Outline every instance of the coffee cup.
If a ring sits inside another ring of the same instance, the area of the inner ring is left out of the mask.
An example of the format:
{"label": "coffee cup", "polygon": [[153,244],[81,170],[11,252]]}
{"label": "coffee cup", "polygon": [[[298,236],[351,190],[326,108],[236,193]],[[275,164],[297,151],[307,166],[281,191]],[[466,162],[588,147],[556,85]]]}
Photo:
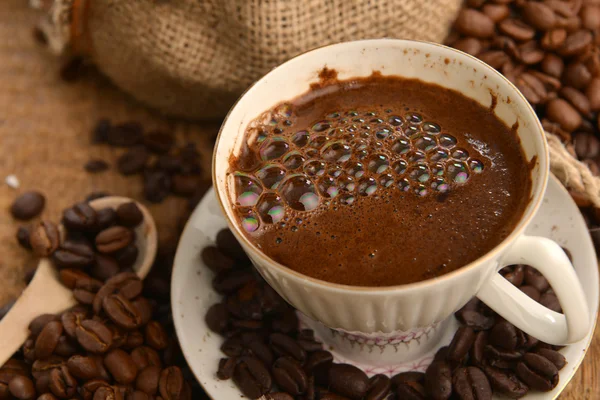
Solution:
{"label": "coffee cup", "polygon": [[[558,244],[546,238],[529,236],[524,233],[542,202],[549,176],[549,156],[543,128],[528,102],[510,82],[494,69],[472,56],[438,44],[394,39],[378,39],[342,43],[320,48],[298,56],[274,69],[248,89],[228,114],[218,136],[213,159],[213,180],[218,200],[232,230],[260,274],[281,296],[311,321],[317,321],[332,332],[327,339],[343,358],[369,364],[384,365],[416,359],[429,351],[439,340],[453,314],[475,296],[507,320],[525,332],[549,344],[564,345],[583,339],[589,328],[589,312],[581,285],[568,258]],[[493,106],[495,114],[510,127],[518,124],[517,134],[524,154],[531,165],[531,192],[527,206],[515,228],[498,246],[469,264],[442,276],[405,285],[382,287],[356,287],[327,282],[303,275],[269,258],[247,239],[237,221],[228,186],[229,160],[240,153],[245,130],[251,121],[269,108],[303,94],[319,79],[319,73],[325,67],[337,71],[339,79],[370,76],[375,70],[385,75],[414,78],[455,90],[487,107]],[[498,271],[511,264],[528,264],[539,270],[552,285],[565,314],[559,314],[537,303],[506,280]]]}

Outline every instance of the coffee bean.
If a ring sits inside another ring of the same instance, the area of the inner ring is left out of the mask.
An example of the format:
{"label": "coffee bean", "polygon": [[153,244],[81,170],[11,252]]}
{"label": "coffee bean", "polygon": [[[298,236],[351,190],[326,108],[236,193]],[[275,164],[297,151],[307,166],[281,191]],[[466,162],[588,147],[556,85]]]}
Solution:
{"label": "coffee bean", "polygon": [[144,341],[144,337],[142,333],[138,331],[130,331],[132,332],[128,332],[126,340],[122,347],[128,350],[132,350],[138,347],[143,345]]}
{"label": "coffee bean", "polygon": [[269,336],[269,341],[272,348],[275,353],[281,356],[289,356],[301,363],[305,362],[306,356],[306,352],[299,346],[297,342],[290,337],[281,333],[274,333]]}
{"label": "coffee bean", "polygon": [[22,400],[31,400],[35,399],[36,392],[32,380],[25,376],[21,375],[18,375],[12,378],[8,384],[8,389],[12,395],[17,399]]}
{"label": "coffee bean", "polygon": [[566,86],[562,88],[559,93],[561,97],[568,101],[578,112],[584,116],[590,115],[591,107],[588,99],[585,94],[581,92],[574,88]]}
{"label": "coffee bean", "polygon": [[160,367],[156,366],[148,366],[139,373],[136,379],[135,384],[136,389],[145,393],[149,395],[153,396],[157,395],[161,371]]}
{"label": "coffee bean", "polygon": [[147,150],[142,146],[136,146],[129,150],[119,157],[117,161],[117,165],[118,169],[121,174],[126,176],[136,174],[142,171],[145,167],[147,161],[149,157]]}
{"label": "coffee bean", "polygon": [[299,363],[290,357],[282,357],[276,360],[272,368],[272,374],[279,387],[288,393],[296,396],[305,392],[307,388],[307,377]]}
{"label": "coffee bean", "polygon": [[111,123],[107,118],[98,120],[91,133],[91,143],[94,144],[104,143],[107,141],[108,133],[111,128]]}
{"label": "coffee bean", "polygon": [[51,321],[46,324],[38,336],[35,343],[35,349],[36,355],[39,359],[43,359],[49,357],[54,351],[58,343],[60,336],[62,335],[63,329],[62,323],[59,321]]}
{"label": "coffee bean", "polygon": [[439,361],[434,361],[427,369],[425,375],[425,390],[432,399],[437,400],[448,399],[452,392],[452,376],[450,367],[447,362]]}
{"label": "coffee bean", "polygon": [[[554,29],[547,32],[543,35],[541,39],[540,44],[543,49],[552,51],[561,48],[564,44],[566,40],[567,36],[567,31],[564,29],[558,28],[560,29]],[[555,57],[560,59],[562,64],[562,60],[557,56],[553,55]]]}
{"label": "coffee bean", "polygon": [[166,332],[164,328],[158,322],[154,321],[150,321],[145,328],[145,340],[146,344],[158,350],[162,350],[166,348],[168,344],[168,337]]}
{"label": "coffee bean", "polygon": [[582,63],[576,62],[572,62],[566,66],[565,70],[562,77],[564,84],[571,86],[579,90],[584,90],[591,81],[593,77],[591,73],[586,66]]}
{"label": "coffee bean", "polygon": [[553,28],[557,22],[557,18],[553,10],[545,4],[531,1],[527,1],[522,9],[523,17],[530,25],[537,29],[545,31]]}
{"label": "coffee bean", "polygon": [[50,314],[41,314],[32,320],[28,326],[29,331],[31,336],[36,337],[40,334],[44,327],[49,323],[53,321],[57,321],[60,319],[56,315]]}
{"label": "coffee bean", "polygon": [[45,207],[45,197],[40,192],[34,191],[30,191],[22,194],[15,199],[11,206],[10,210],[13,217],[20,220],[29,220],[39,215]]}
{"label": "coffee bean", "polygon": [[36,399],[39,400],[58,400],[53,394],[49,393],[45,393],[41,395]]}
{"label": "coffee bean", "polygon": [[151,151],[158,154],[165,154],[169,152],[173,146],[175,142],[174,136],[165,132],[157,131],[153,131],[155,132],[150,132],[144,136],[143,141],[144,145]]}
{"label": "coffee bean", "polygon": [[539,292],[545,292],[550,286],[550,285],[546,278],[542,274],[532,267],[525,267],[525,284],[535,287]]}
{"label": "coffee bean", "polygon": [[129,393],[128,392],[126,399],[129,400],[153,400],[153,397],[141,391],[136,391]]}
{"label": "coffee bean", "polygon": [[524,265],[516,265],[508,269],[508,267],[500,271],[504,278],[508,280],[513,285],[518,287],[523,283],[524,277]]}
{"label": "coffee bean", "polygon": [[480,38],[490,38],[494,33],[494,21],[486,15],[476,10],[466,8],[461,10],[455,22],[455,26],[456,30],[465,35]]}
{"label": "coffee bean", "polygon": [[118,223],[123,226],[132,228],[138,226],[143,220],[143,215],[141,211],[135,202],[130,202],[119,205],[116,210],[116,214]]}
{"label": "coffee bean", "polygon": [[332,354],[328,351],[322,350],[318,350],[318,351],[311,353],[308,357],[304,367],[308,374],[315,376],[316,382],[317,384],[326,386],[328,384],[329,370],[333,363],[333,358]]}
{"label": "coffee bean", "polygon": [[126,247],[133,241],[133,233],[130,229],[120,226],[113,226],[102,231],[96,236],[95,243],[99,252],[104,253],[113,253]]}
{"label": "coffee bean", "polygon": [[516,85],[526,98],[531,104],[537,104],[541,103],[546,100],[548,94],[542,82],[533,75],[524,73],[516,79]]}
{"label": "coffee bean", "polygon": [[92,400],[124,400],[123,396],[119,388],[107,385],[99,386],[94,393]]}
{"label": "coffee bean", "polygon": [[494,318],[486,316],[481,313],[477,311],[471,310],[459,310],[455,315],[461,322],[467,326],[472,328],[476,331],[489,329],[493,326],[494,322]]}
{"label": "coffee bean", "polygon": [[84,164],[84,168],[87,172],[92,173],[97,173],[105,171],[109,168],[109,164],[105,161],[100,159],[91,159]]}
{"label": "coffee bean", "polygon": [[475,334],[472,328],[467,326],[463,326],[458,329],[453,338],[449,346],[447,358],[451,361],[458,363],[462,361],[465,357],[469,351],[475,339]]}
{"label": "coffee bean", "polygon": [[95,254],[95,261],[90,268],[90,272],[91,276],[101,281],[105,281],[119,273],[120,268],[114,258],[103,254]]}
{"label": "coffee bean", "polygon": [[153,312],[152,307],[149,301],[145,298],[141,296],[131,301],[132,304],[138,312],[140,317],[141,322],[140,324],[141,326],[145,325],[149,322],[152,317]]}
{"label": "coffee bean", "polygon": [[503,320],[495,324],[495,326],[491,329],[489,337],[489,342],[493,345],[511,351],[516,349],[517,345],[517,328],[513,325],[507,321]]}
{"label": "coffee bean", "polygon": [[95,360],[89,356],[79,355],[74,355],[67,360],[67,367],[72,376],[79,379],[88,380],[96,378],[99,376],[99,371]]}
{"label": "coffee bean", "polygon": [[143,129],[140,123],[133,121],[129,121],[114,126],[109,129],[107,133],[107,140],[108,144],[118,147],[131,147],[141,142],[143,135]]}
{"label": "coffee bean", "polygon": [[551,76],[556,78],[560,78],[564,70],[564,64],[561,58],[553,54],[546,54],[544,58],[541,63],[541,70],[545,73]]}
{"label": "coffee bean", "polygon": [[404,400],[426,400],[426,393],[425,389],[421,383],[412,381],[400,383],[396,388],[396,398]]}
{"label": "coffee bean", "polygon": [[105,229],[115,224],[116,222],[116,213],[113,208],[107,207],[96,211],[96,225],[94,229],[96,231],[100,231]]}
{"label": "coffee bean", "polygon": [[64,399],[68,399],[72,397],[76,392],[77,386],[77,382],[72,376],[69,372],[66,366],[62,365],[62,366],[58,368],[54,368],[50,373],[50,382],[49,387],[53,394],[58,397]]}
{"label": "coffee bean", "polygon": [[251,351],[251,354],[260,359],[265,365],[265,366],[269,367],[274,363],[275,357],[273,353],[269,347],[260,340],[254,340],[247,344],[246,343],[246,348]]}
{"label": "coffee bean", "polygon": [[491,367],[487,366],[483,369],[488,378],[493,390],[510,398],[519,398],[525,396],[529,390],[528,386],[520,380],[510,371],[504,371]]}
{"label": "coffee bean", "polygon": [[172,187],[171,189],[174,194],[180,196],[188,197],[193,195],[197,187],[200,179],[196,176],[190,175],[178,175],[180,174],[172,176]]}
{"label": "coffee bean", "polygon": [[235,265],[235,261],[230,257],[221,252],[217,247],[213,246],[207,246],[202,250],[201,257],[204,264],[210,268],[213,272],[217,273],[228,270],[232,269]]}
{"label": "coffee bean", "polygon": [[525,286],[521,286],[519,289],[528,296],[532,299],[537,302],[539,302],[540,297],[540,293],[536,288],[532,286],[527,285]]}
{"label": "coffee bean", "polygon": [[498,25],[499,30],[506,35],[518,41],[524,41],[533,39],[535,34],[535,30],[528,25],[521,21],[517,19],[512,18],[508,18],[500,22]]}
{"label": "coffee bean", "polygon": [[559,54],[567,57],[575,55],[580,54],[587,48],[592,44],[593,38],[592,34],[586,30],[580,30],[575,32],[568,35],[563,46],[559,50]]}
{"label": "coffee bean", "polygon": [[369,383],[369,388],[364,398],[366,400],[382,400],[387,398],[390,392],[391,386],[391,380],[385,375],[381,374],[377,374],[370,378]]}
{"label": "coffee bean", "polygon": [[103,310],[110,319],[116,324],[125,329],[134,329],[140,326],[141,322],[141,316],[139,312],[126,297],[121,294],[112,294],[105,297],[102,303]]}
{"label": "coffee bean", "polygon": [[482,61],[490,65],[492,68],[499,69],[509,60],[509,56],[505,52],[501,51],[489,51],[481,53],[477,57]]}
{"label": "coffee bean", "polygon": [[183,400],[183,396],[185,389],[185,382],[180,368],[175,366],[164,369],[161,373],[159,383],[159,390],[160,394],[164,400]]}
{"label": "coffee bean", "polygon": [[519,377],[532,388],[541,391],[550,391],[558,384],[558,371],[555,365],[543,356],[533,353],[528,353],[523,356],[523,361],[519,362],[516,370]]}
{"label": "coffee bean", "polygon": [[120,384],[128,384],[133,382],[137,375],[138,370],[136,365],[131,356],[121,349],[114,349],[107,353],[104,359],[104,364],[113,378]]}
{"label": "coffee bean", "polygon": [[492,400],[492,390],[488,380],[484,373],[477,367],[468,367],[466,368],[459,368],[454,374],[452,382],[454,390],[460,399],[487,400]]}
{"label": "coffee bean", "polygon": [[582,121],[582,117],[568,102],[562,99],[553,99],[547,104],[546,113],[547,117],[552,121],[559,123],[562,128],[569,132],[571,132],[581,125]]}
{"label": "coffee bean", "polygon": [[453,43],[453,47],[458,50],[465,52],[474,56],[476,56],[482,51],[483,47],[481,41],[476,38],[470,37],[466,37],[468,38],[461,39]]}
{"label": "coffee bean", "polygon": [[162,202],[170,193],[172,183],[169,175],[163,171],[157,170],[150,171],[146,170],[144,174],[144,195],[147,200],[154,203]]}
{"label": "coffee bean", "polygon": [[61,244],[59,248],[54,253],[52,259],[59,267],[70,268],[83,268],[88,266],[94,262],[95,256],[93,248],[89,244],[67,240]]}
{"label": "coffee bean", "polygon": [[217,377],[222,380],[227,380],[232,378],[236,364],[237,364],[237,358],[220,358],[217,374]]}
{"label": "coffee bean", "polygon": [[518,55],[518,59],[523,63],[529,65],[537,64],[542,61],[545,55],[544,51],[539,48],[535,40],[531,40],[527,42],[519,45]]}
{"label": "coffee bean", "polygon": [[227,271],[228,270],[220,272],[214,279],[212,283],[213,287],[218,293],[223,294],[227,294],[232,293],[240,289],[245,285],[254,281],[254,278],[251,271],[245,270],[239,270]]}
{"label": "coffee bean", "polygon": [[121,268],[125,269],[133,266],[137,260],[139,253],[138,247],[133,243],[124,248],[115,252],[114,254],[114,258],[119,266]]}
{"label": "coffee bean", "polygon": [[79,203],[65,210],[63,214],[63,223],[69,230],[78,231],[89,231],[94,229],[96,224],[97,218],[96,211],[87,203]]}
{"label": "coffee bean", "polygon": [[92,353],[104,353],[109,349],[112,344],[113,333],[105,325],[97,321],[91,320],[84,320],[75,328],[75,334],[78,342],[84,349]]}
{"label": "coffee bean", "polygon": [[575,151],[579,159],[586,159],[593,158],[597,157],[600,153],[600,141],[594,135],[587,133],[578,133],[574,135],[573,143]]}
{"label": "coffee bean", "polygon": [[497,23],[509,17],[510,15],[510,9],[507,5],[501,4],[488,3],[483,5],[482,12],[486,15],[493,21]]}
{"label": "coffee bean", "polygon": [[600,110],[600,78],[596,77],[597,78],[592,79],[588,85],[585,92],[588,99],[590,103],[590,108],[594,111]]}
{"label": "coffee bean", "polygon": [[[269,393],[265,395],[266,400],[294,400],[294,397],[293,397],[287,393],[283,392],[277,392],[275,393]],[[321,397],[322,400],[325,397]]]}
{"label": "coffee bean", "polygon": [[582,22],[582,27],[588,30],[593,31],[600,29],[600,5],[596,4],[590,4],[588,5],[584,5],[581,10],[580,15]]}
{"label": "coffee bean", "polygon": [[47,257],[53,254],[60,244],[60,237],[57,226],[53,223],[48,221],[42,221],[31,230],[30,238],[30,242],[34,252],[41,257]]}
{"label": "coffee bean", "polygon": [[541,356],[547,359],[555,365],[558,370],[561,370],[567,363],[565,357],[560,353],[552,349],[540,348],[535,352]]}
{"label": "coffee bean", "polygon": [[74,289],[78,279],[90,278],[91,277],[79,269],[66,268],[60,270],[59,275],[60,280],[63,285],[70,289]]}
{"label": "coffee bean", "polygon": [[29,228],[24,226],[20,226],[17,231],[16,236],[18,242],[23,248],[27,249],[31,249],[30,236],[30,232]]}
{"label": "coffee bean", "polygon": [[161,367],[162,364],[160,360],[160,357],[157,352],[153,349],[146,346],[140,346],[132,351],[131,354],[132,359],[139,370],[142,370],[149,366],[156,366]]}
{"label": "coffee bean", "polygon": [[349,364],[332,364],[329,370],[329,382],[331,390],[346,397],[357,400],[362,398],[366,393],[369,387],[369,381],[367,376],[361,369]]}
{"label": "coffee bean", "polygon": [[244,264],[248,264],[250,261],[247,255],[232,232],[228,229],[224,229],[219,231],[216,238],[216,243],[218,248],[225,254]]}
{"label": "coffee bean", "polygon": [[73,290],[73,295],[78,302],[85,305],[90,305],[92,304],[97,292],[101,288],[102,284],[100,281],[90,278],[80,278],[76,280],[74,289]]}

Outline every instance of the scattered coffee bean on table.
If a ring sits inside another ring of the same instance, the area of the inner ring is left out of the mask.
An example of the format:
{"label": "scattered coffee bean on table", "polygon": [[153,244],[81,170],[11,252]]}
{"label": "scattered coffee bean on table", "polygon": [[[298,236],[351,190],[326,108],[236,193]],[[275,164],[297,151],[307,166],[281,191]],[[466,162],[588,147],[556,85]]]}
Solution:
{"label": "scattered coffee bean on table", "polygon": [[43,211],[45,204],[45,199],[44,195],[36,191],[30,191],[22,194],[15,199],[10,208],[11,213],[14,218],[20,220],[29,220],[39,215]]}
{"label": "scattered coffee bean on table", "polygon": [[[300,330],[295,310],[276,293],[258,274],[230,231],[225,230],[218,232],[216,245],[207,247],[202,252],[203,263],[214,273],[213,288],[224,297],[222,301],[210,307],[205,316],[206,325],[225,339],[220,348],[224,356],[215,367],[217,377],[222,380],[232,379],[246,397],[257,399],[264,395],[268,399],[354,399],[377,400],[395,397],[399,400],[454,399],[491,400],[494,393],[518,399],[531,391],[550,391],[558,384],[558,371],[566,365],[565,357],[559,352],[559,347],[548,345],[526,334],[499,316],[475,297],[455,314],[461,325],[448,346],[440,348],[431,364],[425,372],[415,371],[400,373],[390,378],[384,375],[376,375],[370,378],[361,370],[353,365],[333,363],[333,355],[315,340],[313,330]],[[523,265],[505,267],[501,272],[507,280],[522,290],[537,293],[537,298],[561,312],[560,305],[547,280],[532,267]]]}
{"label": "scattered coffee bean on table", "polygon": [[92,173],[97,173],[102,172],[108,170],[109,166],[109,165],[106,161],[98,159],[90,159],[84,166],[84,168],[87,172]]}

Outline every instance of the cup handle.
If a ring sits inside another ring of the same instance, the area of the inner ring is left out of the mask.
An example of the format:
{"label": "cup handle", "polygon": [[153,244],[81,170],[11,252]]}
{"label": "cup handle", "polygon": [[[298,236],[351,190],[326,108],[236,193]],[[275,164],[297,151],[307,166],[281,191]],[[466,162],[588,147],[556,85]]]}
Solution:
{"label": "cup handle", "polygon": [[564,314],[557,313],[536,302],[513,285],[500,274],[496,273],[482,286],[476,296],[496,312],[523,331],[544,342],[555,345],[564,345],[581,340],[588,333],[590,321],[589,311],[583,290],[574,269],[566,255],[559,245],[547,238],[521,235],[501,261],[501,267],[517,264],[527,264],[537,269],[550,283],[559,301]]}

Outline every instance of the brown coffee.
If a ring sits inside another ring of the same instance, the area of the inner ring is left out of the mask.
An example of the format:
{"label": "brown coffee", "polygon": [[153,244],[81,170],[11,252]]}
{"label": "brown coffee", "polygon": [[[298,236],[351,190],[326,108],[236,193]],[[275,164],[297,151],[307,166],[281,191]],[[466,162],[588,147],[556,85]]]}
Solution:
{"label": "brown coffee", "polygon": [[531,187],[530,169],[522,151],[516,133],[494,115],[493,111],[455,91],[421,81],[375,75],[369,77],[319,85],[298,98],[279,105],[253,121],[247,129],[241,155],[230,160],[229,186],[239,223],[249,240],[272,259],[300,273],[329,282],[358,286],[387,286],[411,283],[439,276],[459,268],[484,255],[506,238],[518,222],[529,200]]}

